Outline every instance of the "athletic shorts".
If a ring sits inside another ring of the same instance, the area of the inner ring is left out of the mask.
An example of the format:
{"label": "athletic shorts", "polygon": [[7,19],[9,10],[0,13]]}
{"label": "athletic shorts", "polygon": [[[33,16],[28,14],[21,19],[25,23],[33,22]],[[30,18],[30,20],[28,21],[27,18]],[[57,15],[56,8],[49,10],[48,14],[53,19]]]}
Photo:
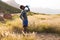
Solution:
{"label": "athletic shorts", "polygon": [[23,21],[23,27],[28,27],[28,21],[29,20],[25,19]]}

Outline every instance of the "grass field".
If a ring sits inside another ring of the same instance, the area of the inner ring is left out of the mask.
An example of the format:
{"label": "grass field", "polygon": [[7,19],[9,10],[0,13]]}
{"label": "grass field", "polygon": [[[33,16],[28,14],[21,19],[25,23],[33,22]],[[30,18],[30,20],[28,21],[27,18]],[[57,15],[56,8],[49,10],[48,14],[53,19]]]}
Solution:
{"label": "grass field", "polygon": [[39,14],[29,15],[28,18],[29,24],[27,29],[30,33],[31,32],[33,33],[27,34],[24,33],[20,34],[23,29],[22,25],[22,21],[19,16],[21,14],[12,14],[12,19],[4,19],[4,21],[0,21],[0,39],[3,40],[37,40],[36,37],[36,33],[33,32],[43,33],[43,32],[50,33],[59,33],[60,35],[60,15],[55,14],[57,15],[43,15],[41,14],[37,15]]}

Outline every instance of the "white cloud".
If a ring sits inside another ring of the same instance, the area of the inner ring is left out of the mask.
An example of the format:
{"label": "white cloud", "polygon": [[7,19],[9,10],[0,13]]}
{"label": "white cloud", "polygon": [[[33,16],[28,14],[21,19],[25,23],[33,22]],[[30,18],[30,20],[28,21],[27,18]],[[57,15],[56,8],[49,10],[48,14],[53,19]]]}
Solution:
{"label": "white cloud", "polygon": [[31,7],[38,7],[47,8],[56,9],[60,9],[60,0],[15,0],[18,4],[29,5]]}

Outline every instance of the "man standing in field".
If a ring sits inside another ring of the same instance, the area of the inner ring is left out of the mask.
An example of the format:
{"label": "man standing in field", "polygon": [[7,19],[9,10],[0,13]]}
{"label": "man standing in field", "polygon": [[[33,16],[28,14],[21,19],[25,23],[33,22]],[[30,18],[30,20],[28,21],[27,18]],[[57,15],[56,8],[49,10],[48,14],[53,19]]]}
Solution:
{"label": "man standing in field", "polygon": [[22,6],[20,6],[21,12],[20,18],[22,19],[23,23],[24,32],[28,31],[27,30],[28,24],[27,12],[30,11],[29,7],[27,6],[20,5]]}

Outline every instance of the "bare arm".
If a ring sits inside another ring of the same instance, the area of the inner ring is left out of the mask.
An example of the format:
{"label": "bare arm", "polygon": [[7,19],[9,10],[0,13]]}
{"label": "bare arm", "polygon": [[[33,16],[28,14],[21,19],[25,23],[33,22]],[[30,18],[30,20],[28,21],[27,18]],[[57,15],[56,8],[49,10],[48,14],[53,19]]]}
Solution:
{"label": "bare arm", "polygon": [[27,7],[27,10],[25,9],[27,12],[31,10],[30,9],[28,6],[24,6]]}
{"label": "bare arm", "polygon": [[20,17],[23,21],[23,16],[21,11],[21,13]]}

